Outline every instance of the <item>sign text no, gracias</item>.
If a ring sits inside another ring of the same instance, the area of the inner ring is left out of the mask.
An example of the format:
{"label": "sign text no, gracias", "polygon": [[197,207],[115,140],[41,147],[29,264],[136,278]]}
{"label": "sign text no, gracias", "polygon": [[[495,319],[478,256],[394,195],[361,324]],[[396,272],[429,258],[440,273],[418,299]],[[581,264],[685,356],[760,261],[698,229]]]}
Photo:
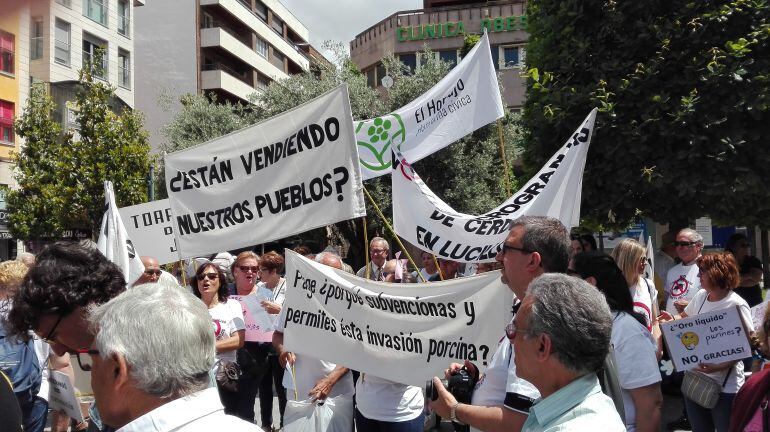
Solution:
{"label": "sign text no, gracias", "polygon": [[266,242],[365,214],[360,174],[347,89],[342,86],[291,111],[279,115],[256,125],[165,157],[166,178],[180,257],[191,257]]}

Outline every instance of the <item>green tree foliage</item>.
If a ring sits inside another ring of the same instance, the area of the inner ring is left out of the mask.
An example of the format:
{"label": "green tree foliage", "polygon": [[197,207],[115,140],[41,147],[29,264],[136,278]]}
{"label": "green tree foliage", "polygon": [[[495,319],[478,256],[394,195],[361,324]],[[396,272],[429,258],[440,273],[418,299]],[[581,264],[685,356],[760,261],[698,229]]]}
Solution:
{"label": "green tree foliage", "polygon": [[112,180],[119,207],[146,201],[146,177],[149,167],[149,143],[139,114],[129,110],[117,114],[110,110],[109,103],[115,91],[109,85],[94,80],[88,68],[80,72],[80,88],[75,103],[77,110],[75,115],[78,128],[77,133],[62,132],[61,126],[51,118],[54,106],[43,85],[35,85],[22,115],[15,123],[16,133],[25,139],[26,144],[15,158],[17,166],[16,179],[21,189],[11,191],[8,196],[10,228],[16,238],[31,239],[61,235],[63,230],[84,229],[91,232],[93,239],[97,237],[104,208],[103,181]]}
{"label": "green tree foliage", "polygon": [[621,226],[639,214],[680,226],[701,215],[708,215],[719,222],[769,226],[770,216],[768,181],[770,121],[770,3],[764,0],[704,1],[675,0],[636,2],[585,0],[534,0],[528,3],[529,38],[527,60],[530,69],[524,121],[530,133],[526,139],[525,163],[534,171],[556,150],[595,105],[600,111],[583,181],[583,215],[594,222]]}
{"label": "green tree foliage", "polygon": [[[164,132],[168,141],[163,150],[172,151],[216,137],[208,132],[225,134],[284,112],[325,93],[342,83],[347,83],[354,120],[366,119],[389,113],[410,102],[436,84],[450,70],[450,65],[437,59],[429,51],[421,54],[427,59],[418,70],[412,72],[391,55],[384,60],[386,70],[394,80],[394,86],[382,93],[367,86],[366,78],[344,52],[341,46],[330,46],[335,55],[333,65],[315,64],[310,72],[291,76],[278,82],[271,83],[266,90],[254,96],[252,107],[244,107],[217,103],[201,95],[184,97],[182,108]],[[489,210],[506,198],[499,144],[497,125],[493,124],[416,163],[414,168],[433,190],[458,210],[471,213],[479,213]],[[391,188],[389,175],[365,182],[365,186],[387,218],[392,220]],[[335,225],[335,230],[350,242],[350,255],[363,263],[363,228],[361,223],[349,221]],[[515,156],[514,149],[522,137],[517,116],[508,115],[501,123],[504,136],[509,167]],[[367,199],[368,228],[369,236],[380,235],[393,239]],[[326,230],[317,230],[302,237],[326,237]],[[515,183],[510,186],[516,190]]]}

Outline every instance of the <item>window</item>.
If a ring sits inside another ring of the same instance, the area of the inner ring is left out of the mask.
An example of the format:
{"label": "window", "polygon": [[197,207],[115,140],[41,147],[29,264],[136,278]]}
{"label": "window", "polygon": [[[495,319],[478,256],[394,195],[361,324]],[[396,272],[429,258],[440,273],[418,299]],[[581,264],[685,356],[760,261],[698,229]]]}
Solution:
{"label": "window", "polygon": [[410,72],[414,72],[417,66],[417,61],[416,54],[412,53],[410,54],[403,54],[399,56],[400,61],[404,64],[409,67]]}
{"label": "window", "polygon": [[493,63],[495,70],[499,70],[499,60],[500,54],[499,56],[500,47],[498,46],[490,46],[492,57]]}
{"label": "window", "polygon": [[129,89],[131,88],[131,74],[130,53],[124,50],[119,49],[118,54],[118,82],[120,86]]}
{"label": "window", "polygon": [[68,8],[71,8],[71,0],[56,0],[56,2],[63,5]]}
{"label": "window", "polygon": [[117,29],[119,34],[129,37],[130,27],[130,5],[128,0],[118,0],[118,18]]}
{"label": "window", "polygon": [[268,77],[264,76],[260,73],[257,79],[255,88],[258,90],[262,91],[266,91],[270,83],[270,79]]}
{"label": "window", "polygon": [[59,19],[56,19],[55,38],[55,47],[54,58],[55,62],[66,66],[70,66],[70,24]]}
{"label": "window", "polygon": [[14,74],[14,62],[15,36],[12,34],[0,31],[0,71],[9,74]]}
{"label": "window", "polygon": [[382,84],[382,80],[383,78],[386,74],[386,70],[384,64],[380,62],[378,62],[376,66],[377,80],[377,84],[380,85]]}
{"label": "window", "polygon": [[258,0],[255,1],[254,13],[261,19],[266,22],[267,22],[268,9],[262,1]]}
{"label": "window", "polygon": [[8,144],[14,143],[13,123],[14,111],[14,103],[2,100],[0,100],[0,142]]}
{"label": "window", "polygon": [[457,63],[457,53],[454,49],[450,51],[440,51],[439,53],[439,57],[441,60],[450,64],[450,69],[454,67]]}
{"label": "window", "polygon": [[100,24],[107,26],[108,24],[107,18],[108,14],[108,0],[83,0],[83,15]]}
{"label": "window", "polygon": [[268,43],[263,39],[257,36],[256,39],[256,44],[255,51],[260,55],[265,58],[269,57],[268,56]]}
{"label": "window", "polygon": [[[83,33],[83,67],[91,67],[91,71],[94,76],[99,78],[106,79],[108,76],[108,54],[106,42],[100,40],[90,35]],[[101,64],[95,64],[100,56],[101,56]]]}
{"label": "window", "polygon": [[30,60],[36,60],[42,58],[43,54],[43,22],[42,18],[33,18],[31,23],[30,42]]}
{"label": "window", "polygon": [[275,32],[281,36],[283,36],[283,21],[273,14],[272,18],[271,27]]}
{"label": "window", "polygon": [[273,53],[272,58],[273,59],[272,63],[278,67],[283,71],[285,56],[278,51],[277,49],[273,49]]}
{"label": "window", "polygon": [[213,28],[216,26],[214,20],[214,18],[209,14],[204,12],[203,15],[203,28]]}
{"label": "window", "polygon": [[521,67],[524,63],[524,57],[525,51],[524,47],[520,46],[503,46],[499,48],[498,59],[501,54],[502,56],[502,61],[499,68],[507,69]]}
{"label": "window", "polygon": [[376,75],[376,69],[374,68],[370,68],[365,72],[367,79],[367,85],[370,87],[374,88],[377,86]]}

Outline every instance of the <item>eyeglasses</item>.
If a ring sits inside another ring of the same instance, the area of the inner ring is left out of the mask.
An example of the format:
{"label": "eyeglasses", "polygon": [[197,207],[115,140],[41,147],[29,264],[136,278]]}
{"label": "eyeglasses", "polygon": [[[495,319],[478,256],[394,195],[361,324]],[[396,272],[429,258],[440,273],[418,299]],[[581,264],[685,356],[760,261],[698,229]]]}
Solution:
{"label": "eyeglasses", "polygon": [[255,266],[238,266],[239,270],[245,273],[249,272],[256,273],[260,271],[261,271],[259,267]]}
{"label": "eyeglasses", "polygon": [[63,314],[59,314],[57,320],[48,333],[47,336],[42,338],[43,341],[49,344],[53,344],[56,343],[53,339],[55,331],[65,315]]}
{"label": "eyeglasses", "polygon": [[[98,355],[101,353],[97,350],[93,349],[85,349],[81,350],[71,351],[69,355],[75,355],[79,366],[82,370],[87,372],[91,371],[93,366],[92,355]],[[80,355],[83,354],[83,356]]]}
{"label": "eyeglasses", "polygon": [[157,269],[149,269],[144,271],[144,274],[148,276],[160,276],[161,274],[161,270]]}
{"label": "eyeglasses", "polygon": [[697,244],[699,242],[691,241],[675,241],[673,244],[678,247],[680,246],[683,247],[692,247],[692,246]]}
{"label": "eyeglasses", "polygon": [[203,273],[197,276],[198,281],[202,281],[205,279],[214,280],[218,278],[218,273],[214,273],[213,272],[209,273]]}
{"label": "eyeglasses", "polygon": [[523,248],[513,246],[503,243],[502,244],[502,248],[501,250],[503,254],[509,250],[522,252],[523,253],[533,253],[533,251]]}
{"label": "eyeglasses", "polygon": [[516,333],[525,333],[529,330],[527,329],[520,329],[516,327],[515,321],[511,321],[505,328],[505,332],[508,339],[511,340],[515,338]]}
{"label": "eyeglasses", "polygon": [[388,251],[388,249],[372,249],[370,250],[372,254],[378,254],[387,253]]}

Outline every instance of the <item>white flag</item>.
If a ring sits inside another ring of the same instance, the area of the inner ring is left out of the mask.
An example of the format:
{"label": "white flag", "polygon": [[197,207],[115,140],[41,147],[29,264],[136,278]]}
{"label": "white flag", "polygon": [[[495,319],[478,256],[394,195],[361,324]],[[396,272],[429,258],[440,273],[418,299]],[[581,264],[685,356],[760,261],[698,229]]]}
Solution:
{"label": "white flag", "polygon": [[594,109],[566,142],[522,188],[507,200],[489,212],[476,216],[457,212],[432,192],[408,164],[397,161],[395,171],[392,175],[393,213],[395,232],[414,245],[439,257],[460,262],[492,262],[498,250],[510,231],[514,219],[525,215],[548,216],[557,218],[568,228],[579,225],[583,173],[588,149],[592,137],[597,109]]}
{"label": "white flag", "polygon": [[128,235],[116,204],[112,182],[104,181],[106,210],[102,222],[97,247],[100,252],[109,260],[117,265],[121,270],[128,285],[132,285],[142,274],[145,268]]}
{"label": "white flag", "polygon": [[652,240],[651,236],[649,236],[646,244],[646,248],[647,266],[645,266],[643,277],[653,281],[655,280],[654,265],[654,249],[652,244]]}
{"label": "white flag", "polygon": [[504,116],[503,106],[490,49],[488,36],[486,32],[481,39],[460,63],[428,91],[400,109],[377,118],[355,122],[355,130],[362,176],[366,180],[390,173],[392,164],[391,152],[401,153],[406,160],[413,163],[447,146],[466,135]]}

